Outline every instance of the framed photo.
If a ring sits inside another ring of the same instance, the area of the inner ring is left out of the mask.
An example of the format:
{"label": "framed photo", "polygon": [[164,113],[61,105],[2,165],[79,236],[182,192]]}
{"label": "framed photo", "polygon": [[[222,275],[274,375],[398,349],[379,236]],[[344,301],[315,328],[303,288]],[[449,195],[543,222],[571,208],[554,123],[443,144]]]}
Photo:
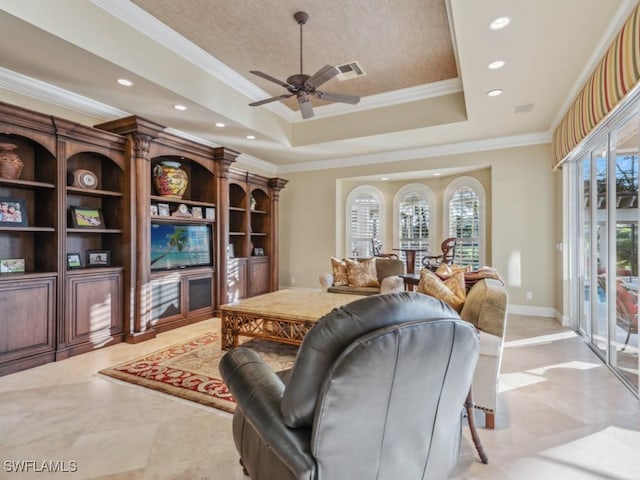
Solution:
{"label": "framed photo", "polygon": [[158,211],[158,215],[161,216],[170,216],[170,209],[169,204],[165,203],[160,203],[157,205]]}
{"label": "framed photo", "polygon": [[0,198],[0,226],[27,226],[27,215],[25,201],[21,199],[9,198]]}
{"label": "framed photo", "polygon": [[86,263],[87,267],[94,267],[111,266],[111,255],[109,250],[87,250],[87,259]]}
{"label": "framed photo", "polygon": [[194,206],[193,208],[192,206],[191,212],[193,216],[193,218],[202,219],[203,217],[202,209],[203,208]]}
{"label": "framed photo", "polygon": [[0,259],[0,273],[10,273],[25,272],[25,259]]}
{"label": "framed photo", "polygon": [[72,269],[81,268],[82,266],[81,258],[80,253],[68,253],[67,256],[67,269]]}
{"label": "framed photo", "polygon": [[213,208],[205,208],[205,218],[208,220],[215,220],[215,208],[211,207]]}
{"label": "framed photo", "polygon": [[254,247],[253,251],[253,255],[256,256],[264,256],[264,249],[260,247]]}
{"label": "framed photo", "polygon": [[70,207],[71,215],[71,223],[74,228],[105,228],[104,221],[101,209],[88,207],[74,207]]}
{"label": "framed photo", "polygon": [[153,204],[151,205],[150,206],[150,215],[154,216],[158,216],[158,206],[154,204]]}

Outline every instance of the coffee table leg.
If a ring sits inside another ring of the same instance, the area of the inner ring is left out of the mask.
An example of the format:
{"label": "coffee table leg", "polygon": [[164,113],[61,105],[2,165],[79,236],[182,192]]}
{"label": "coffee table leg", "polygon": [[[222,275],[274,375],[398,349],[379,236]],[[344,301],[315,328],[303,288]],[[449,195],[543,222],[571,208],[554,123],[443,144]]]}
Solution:
{"label": "coffee table leg", "polygon": [[222,344],[221,346],[222,350],[226,350],[237,347],[238,343],[238,338],[237,334],[238,330],[236,316],[232,314],[228,314],[223,311],[221,320],[222,326],[221,330],[222,336],[221,340]]}

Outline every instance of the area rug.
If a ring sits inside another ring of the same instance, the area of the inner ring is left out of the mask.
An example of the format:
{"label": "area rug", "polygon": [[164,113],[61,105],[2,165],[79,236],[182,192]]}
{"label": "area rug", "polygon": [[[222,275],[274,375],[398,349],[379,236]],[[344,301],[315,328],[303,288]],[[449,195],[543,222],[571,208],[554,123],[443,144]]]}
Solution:
{"label": "area rug", "polygon": [[[124,381],[229,412],[233,412],[235,408],[235,401],[222,380],[218,367],[221,358],[226,352],[221,350],[220,333],[210,333],[182,343],[176,344],[138,358],[100,371],[99,373]],[[276,371],[288,369],[293,365],[298,347],[257,339],[251,339],[242,344],[254,350]]]}

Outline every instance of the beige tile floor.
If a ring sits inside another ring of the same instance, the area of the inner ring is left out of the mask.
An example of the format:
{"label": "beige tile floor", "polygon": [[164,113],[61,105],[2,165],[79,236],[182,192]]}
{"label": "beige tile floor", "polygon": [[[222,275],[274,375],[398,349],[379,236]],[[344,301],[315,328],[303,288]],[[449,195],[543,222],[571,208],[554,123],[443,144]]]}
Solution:
{"label": "beige tile floor", "polygon": [[[137,345],[122,344],[0,378],[0,478],[137,479],[194,479],[231,480],[243,478],[231,436],[231,416],[219,411],[96,375],[100,369],[203,333],[219,326],[217,318],[159,335],[156,339]],[[480,429],[480,435],[490,459],[489,465],[482,465],[478,460],[466,429],[462,457],[454,478],[504,480],[640,479],[640,403],[573,333],[559,327],[555,320],[511,315],[504,354],[496,430]],[[70,470],[77,465],[75,473],[18,473],[14,471],[20,461],[33,461],[41,471],[45,462],[64,461],[58,465]]]}

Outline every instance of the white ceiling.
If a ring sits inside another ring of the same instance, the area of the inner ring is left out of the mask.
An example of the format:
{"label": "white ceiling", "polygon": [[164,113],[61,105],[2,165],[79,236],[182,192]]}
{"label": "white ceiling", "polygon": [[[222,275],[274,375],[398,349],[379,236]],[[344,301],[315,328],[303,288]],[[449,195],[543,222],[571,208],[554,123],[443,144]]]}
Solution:
{"label": "white ceiling", "polygon": [[[81,117],[104,121],[135,114],[202,141],[241,151],[245,160],[281,172],[402,159],[550,141],[552,131],[639,0],[363,0],[359,1],[195,0],[0,0],[0,100],[15,103],[31,97],[73,110]],[[360,105],[314,103],[315,118],[303,121],[293,104],[276,103],[250,108],[247,103],[283,93],[285,89],[247,73],[250,68],[284,79],[299,69],[299,28],[291,16],[298,9],[311,14],[304,30],[305,73],[312,74],[325,63],[336,64],[358,60],[368,76],[344,82],[334,79],[322,87],[328,91],[363,95]],[[487,27],[496,16],[511,16],[511,25],[496,32]],[[505,68],[493,71],[486,67],[493,60],[505,60]],[[134,81],[133,87],[120,87],[114,80],[124,77]],[[500,97],[489,97],[485,94],[496,87],[505,91]],[[182,113],[171,107],[179,102],[189,108]],[[214,122],[226,122],[227,128],[215,128]],[[247,141],[247,133],[258,137]]]}

